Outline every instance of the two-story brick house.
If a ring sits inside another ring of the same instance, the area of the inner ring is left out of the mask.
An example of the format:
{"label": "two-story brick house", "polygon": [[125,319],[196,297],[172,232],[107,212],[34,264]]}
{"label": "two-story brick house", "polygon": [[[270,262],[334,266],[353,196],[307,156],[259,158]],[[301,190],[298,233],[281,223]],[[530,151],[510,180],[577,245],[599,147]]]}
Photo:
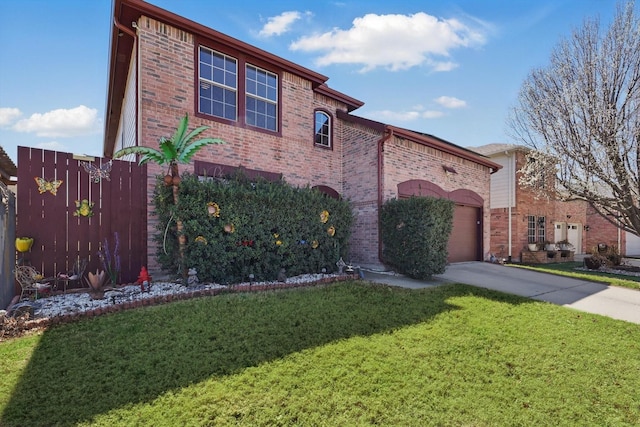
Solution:
{"label": "two-story brick house", "polygon": [[[191,127],[206,125],[211,127],[206,135],[222,138],[227,144],[206,147],[197,154],[193,163],[180,169],[198,174],[210,174],[242,167],[250,173],[268,178],[281,177],[292,185],[317,187],[330,195],[343,197],[353,202],[355,219],[351,245],[351,261],[363,264],[379,264],[378,208],[386,199],[414,195],[430,195],[454,199],[458,205],[451,246],[451,261],[480,259],[489,242],[488,214],[489,175],[500,167],[486,158],[434,137],[360,118],[350,114],[364,103],[326,86],[327,77],[141,0],[115,0],[105,124],[104,154],[107,158],[122,147],[140,145],[156,147],[161,137],[170,135],[181,117],[189,113]],[[164,172],[154,165],[148,167],[147,196],[151,200],[155,175]],[[150,237],[148,244],[149,264],[154,269],[155,247]],[[149,212],[148,236],[154,235],[153,215]]]}
{"label": "two-story brick house", "polygon": [[[488,157],[503,167],[491,177],[491,193],[490,197],[491,235],[490,252],[500,258],[510,258],[515,261],[520,261],[522,252],[527,250],[528,243],[556,242],[567,240],[574,246],[576,254],[589,253],[597,244],[616,245],[624,254],[626,234],[598,213],[584,200],[563,201],[555,199],[552,191],[548,192],[551,197],[542,197],[532,189],[519,185],[520,170],[526,164],[528,147],[510,144],[491,144],[480,147],[474,147],[473,150]],[[551,191],[554,185],[547,179]]]}

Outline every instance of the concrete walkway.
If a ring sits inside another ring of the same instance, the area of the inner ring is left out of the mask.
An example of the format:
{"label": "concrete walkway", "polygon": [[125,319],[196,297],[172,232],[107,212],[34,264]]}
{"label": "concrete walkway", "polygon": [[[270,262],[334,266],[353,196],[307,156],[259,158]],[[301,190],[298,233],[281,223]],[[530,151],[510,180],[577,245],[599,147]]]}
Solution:
{"label": "concrete walkway", "polygon": [[436,276],[431,281],[421,281],[408,278],[404,276],[382,272],[364,271],[364,280],[415,289],[437,286],[446,283],[462,283],[513,294],[568,307],[582,311],[607,316],[612,318],[640,324],[640,291],[604,285],[592,282],[496,264],[480,262],[451,263],[444,274]]}

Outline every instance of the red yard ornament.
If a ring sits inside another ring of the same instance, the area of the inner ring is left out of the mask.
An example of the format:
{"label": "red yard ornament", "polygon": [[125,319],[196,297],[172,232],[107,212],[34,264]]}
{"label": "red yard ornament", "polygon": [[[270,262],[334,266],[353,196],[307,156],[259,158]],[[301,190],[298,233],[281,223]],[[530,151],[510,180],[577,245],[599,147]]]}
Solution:
{"label": "red yard ornament", "polygon": [[138,285],[139,283],[141,287],[141,291],[149,290],[147,289],[149,288],[151,281],[151,276],[149,275],[147,270],[145,266],[142,266],[140,272],[140,273],[136,282]]}

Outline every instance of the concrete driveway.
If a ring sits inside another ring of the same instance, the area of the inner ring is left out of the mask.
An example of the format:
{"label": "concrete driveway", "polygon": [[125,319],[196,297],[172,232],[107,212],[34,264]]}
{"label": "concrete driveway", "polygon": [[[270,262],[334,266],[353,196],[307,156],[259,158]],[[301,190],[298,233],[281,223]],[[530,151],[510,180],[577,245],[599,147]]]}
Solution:
{"label": "concrete driveway", "polygon": [[617,319],[640,324],[640,291],[603,285],[597,283],[496,264],[480,262],[451,263],[444,274],[436,276],[430,281],[420,281],[407,278],[403,276],[365,271],[365,280],[416,289],[434,286],[444,283],[462,283],[513,294],[568,307]]}

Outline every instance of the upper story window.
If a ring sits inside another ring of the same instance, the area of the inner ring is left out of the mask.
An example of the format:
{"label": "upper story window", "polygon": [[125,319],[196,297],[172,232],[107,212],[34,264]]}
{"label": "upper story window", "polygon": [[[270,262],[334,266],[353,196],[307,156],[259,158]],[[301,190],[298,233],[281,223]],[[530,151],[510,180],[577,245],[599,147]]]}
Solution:
{"label": "upper story window", "polygon": [[327,147],[332,147],[331,134],[331,116],[327,113],[323,111],[315,111],[315,131],[314,140],[315,144],[320,146]]}
{"label": "upper story window", "polygon": [[233,122],[240,126],[249,126],[272,132],[279,132],[279,75],[255,65],[247,63],[245,56],[239,53],[236,57],[210,49],[204,46],[199,46],[198,55],[198,113]]}
{"label": "upper story window", "polygon": [[200,46],[199,63],[199,112],[234,121],[237,119],[237,60],[221,53]]}
{"label": "upper story window", "polygon": [[246,95],[246,121],[248,125],[254,126],[277,132],[277,92],[278,86],[277,75],[249,64],[246,67],[245,87]]}

